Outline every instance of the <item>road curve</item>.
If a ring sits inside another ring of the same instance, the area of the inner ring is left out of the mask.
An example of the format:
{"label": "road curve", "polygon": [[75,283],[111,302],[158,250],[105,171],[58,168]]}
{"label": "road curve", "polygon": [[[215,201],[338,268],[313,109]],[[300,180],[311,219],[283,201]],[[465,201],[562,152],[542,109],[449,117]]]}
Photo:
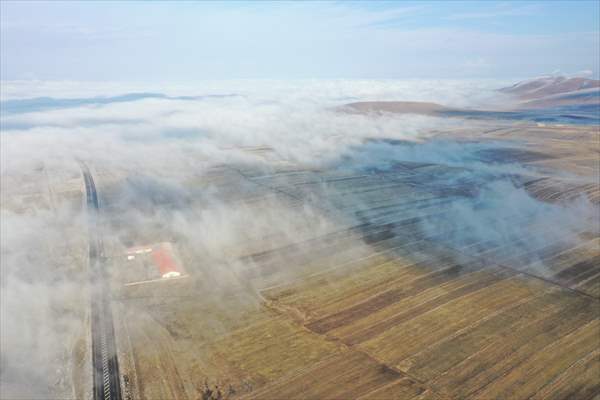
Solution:
{"label": "road curve", "polygon": [[89,235],[89,259],[91,286],[91,323],[92,345],[93,381],[93,394],[94,400],[121,400],[120,376],[115,342],[113,320],[109,294],[109,283],[103,255],[103,247],[102,238],[98,231],[99,202],[93,178],[89,169],[84,163],[80,162],[82,172],[85,184]]}

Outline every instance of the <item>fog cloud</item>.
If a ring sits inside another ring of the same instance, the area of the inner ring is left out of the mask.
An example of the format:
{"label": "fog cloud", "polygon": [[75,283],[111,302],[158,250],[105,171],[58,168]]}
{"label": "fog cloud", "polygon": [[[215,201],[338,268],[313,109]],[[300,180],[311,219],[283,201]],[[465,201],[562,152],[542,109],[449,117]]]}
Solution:
{"label": "fog cloud", "polygon": [[[501,101],[492,90],[498,82],[477,81],[231,81],[193,86],[124,84],[91,85],[71,82],[3,82],[3,104],[34,97],[52,97],[1,111],[2,233],[2,382],[39,381],[32,393],[8,387],[23,397],[71,396],[70,359],[78,340],[85,336],[86,302],[86,237],[81,178],[76,160],[84,160],[94,171],[106,217],[103,234],[110,239],[107,251],[117,258],[126,247],[152,240],[172,240],[184,244],[183,260],[204,260],[186,267],[203,277],[204,286],[215,288],[245,284],[251,292],[256,282],[267,283],[271,277],[248,275],[254,264],[249,255],[304,241],[362,223],[356,214],[345,214],[314,194],[299,195],[284,175],[278,187],[250,178],[252,174],[292,170],[345,172],[353,171],[384,176],[399,162],[444,165],[415,183],[409,173],[399,180],[425,192],[448,191],[444,219],[424,219],[421,234],[458,249],[480,242],[495,248],[512,247],[533,258],[546,244],[577,240],[582,231],[596,229],[587,222],[594,219],[594,208],[584,199],[561,205],[546,204],[531,197],[520,185],[519,177],[537,172],[516,162],[501,162],[489,156],[495,151],[519,148],[518,142],[472,142],[433,139],[433,132],[449,128],[460,130],[468,121],[415,115],[367,115],[338,113],[334,108],[347,102],[373,100],[428,100],[455,107],[484,106]],[[352,253],[329,256],[349,259],[368,252],[369,245],[357,237]],[[293,266],[281,259],[274,273],[295,277]],[[136,92],[160,95],[130,97],[111,102],[110,97]],[[498,262],[506,261],[507,253],[494,254]],[[335,192],[325,182],[319,190]]]}

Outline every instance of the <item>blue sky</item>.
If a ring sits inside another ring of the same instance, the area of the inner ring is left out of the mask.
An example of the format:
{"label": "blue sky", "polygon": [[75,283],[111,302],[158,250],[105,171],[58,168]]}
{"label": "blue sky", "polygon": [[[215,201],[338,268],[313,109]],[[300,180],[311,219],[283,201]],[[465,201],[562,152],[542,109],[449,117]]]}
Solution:
{"label": "blue sky", "polygon": [[246,78],[434,78],[522,78],[554,73],[598,75],[600,59],[600,1],[495,2],[491,1],[441,2],[198,2],[42,2],[1,0],[0,79],[151,81],[181,81]]}

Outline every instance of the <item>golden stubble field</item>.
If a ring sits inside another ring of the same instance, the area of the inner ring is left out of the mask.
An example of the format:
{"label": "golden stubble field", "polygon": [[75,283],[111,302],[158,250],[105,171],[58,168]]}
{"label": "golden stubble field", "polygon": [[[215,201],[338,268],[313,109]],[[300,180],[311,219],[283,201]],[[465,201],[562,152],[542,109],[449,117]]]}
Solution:
{"label": "golden stubble field", "polygon": [[[119,269],[127,266],[117,255],[112,262],[114,302],[123,388],[128,398],[154,399],[177,398],[336,399],[349,398],[372,399],[600,399],[600,240],[597,229],[581,230],[576,241],[544,243],[531,248],[500,246],[483,241],[457,247],[420,228],[422,218],[443,218],[449,190],[426,190],[413,182],[444,171],[444,165],[419,165],[406,163],[381,175],[296,168],[270,174],[231,175],[231,170],[216,169],[210,180],[192,182],[199,188],[222,184],[231,187],[238,180],[245,189],[227,194],[239,204],[260,204],[262,196],[291,196],[290,209],[302,210],[307,202],[317,203],[326,215],[342,216],[339,223],[293,244],[267,236],[248,241],[247,251],[237,250],[229,264],[209,258],[199,258],[178,243],[189,278],[125,288],[119,285]],[[523,178],[523,187],[535,198],[553,205],[584,195],[597,207],[600,197],[598,183],[599,127],[545,126],[491,123],[473,128],[437,133],[437,137],[468,141],[505,140],[520,141],[526,153],[516,155],[521,163],[535,165],[537,174]],[[219,275],[219,268],[227,270],[228,286],[210,274]],[[343,219],[343,215],[361,215],[363,223]]]}

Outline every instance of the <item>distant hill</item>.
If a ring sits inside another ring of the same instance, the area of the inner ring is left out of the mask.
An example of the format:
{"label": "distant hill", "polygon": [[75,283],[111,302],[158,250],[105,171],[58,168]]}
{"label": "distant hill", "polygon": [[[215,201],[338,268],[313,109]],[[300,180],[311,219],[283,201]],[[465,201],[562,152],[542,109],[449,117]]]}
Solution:
{"label": "distant hill", "polygon": [[513,95],[523,102],[520,106],[529,107],[550,107],[600,103],[600,80],[577,77],[570,78],[564,77],[544,77],[520,82],[514,85],[498,90],[501,92]]}
{"label": "distant hill", "polygon": [[397,101],[370,101],[368,102],[358,102],[346,104],[340,108],[340,111],[351,113],[387,113],[410,114],[433,115],[452,110],[437,103],[421,102]]}
{"label": "distant hill", "polygon": [[544,77],[520,82],[512,86],[500,89],[501,92],[513,94],[522,99],[537,99],[553,95],[566,93],[595,88],[600,88],[600,80],[577,77],[570,78],[564,77]]}
{"label": "distant hill", "polygon": [[430,102],[398,101],[369,101],[349,103],[335,108],[338,112],[375,115],[390,114],[415,114],[442,117],[450,117],[486,120],[521,120],[545,123],[576,124],[585,125],[598,124],[600,117],[600,81],[586,78],[544,77],[521,82],[506,88],[499,89],[499,91],[513,97],[515,101],[510,101],[502,108],[492,109],[453,108]]}

